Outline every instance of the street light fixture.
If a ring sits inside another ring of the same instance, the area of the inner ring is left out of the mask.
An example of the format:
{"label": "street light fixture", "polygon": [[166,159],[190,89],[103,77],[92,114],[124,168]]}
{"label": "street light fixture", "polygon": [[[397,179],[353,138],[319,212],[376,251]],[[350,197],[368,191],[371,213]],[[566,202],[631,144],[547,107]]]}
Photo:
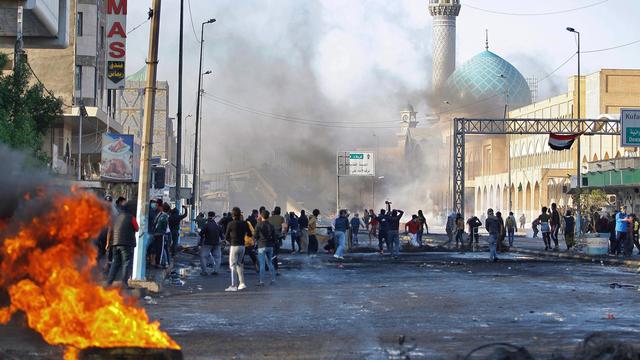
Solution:
{"label": "street light fixture", "polygon": [[199,130],[201,97],[202,63],[203,54],[204,34],[204,26],[215,22],[215,19],[209,19],[201,24],[200,52],[199,61],[198,78],[197,101],[195,121],[196,121],[196,137],[194,151],[193,179],[192,186],[191,211],[191,220],[195,220],[196,204],[196,200],[200,197],[197,193],[198,189],[196,185],[198,180],[197,178],[198,170],[198,156]]}
{"label": "street light fixture", "polygon": [[[576,218],[578,236],[580,233],[581,224],[580,213],[580,200],[581,178],[581,139],[578,137],[577,148],[576,167],[577,171],[576,176],[576,190],[577,195],[576,200]],[[572,27],[567,27],[566,30],[577,35],[577,70],[578,74],[577,83],[577,119],[580,120],[581,116],[581,75],[580,62],[581,58],[580,49],[580,32],[576,30]]]}

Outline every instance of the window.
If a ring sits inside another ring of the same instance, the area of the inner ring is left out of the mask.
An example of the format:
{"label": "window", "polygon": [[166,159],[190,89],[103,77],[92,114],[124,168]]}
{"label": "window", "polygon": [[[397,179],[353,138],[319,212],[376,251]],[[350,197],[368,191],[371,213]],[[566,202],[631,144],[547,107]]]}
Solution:
{"label": "window", "polygon": [[83,36],[83,12],[78,12],[77,17],[77,25],[76,23],[77,36]]}
{"label": "window", "polygon": [[82,66],[77,65],[75,71],[75,90],[79,91],[81,89],[82,85]]}

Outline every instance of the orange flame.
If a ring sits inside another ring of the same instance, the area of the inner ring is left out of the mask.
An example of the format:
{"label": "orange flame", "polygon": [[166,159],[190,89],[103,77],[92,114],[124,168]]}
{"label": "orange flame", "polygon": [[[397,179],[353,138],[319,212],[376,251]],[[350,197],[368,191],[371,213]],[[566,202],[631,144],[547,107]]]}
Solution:
{"label": "orange flame", "polygon": [[[150,322],[145,310],[134,306],[133,300],[124,298],[117,290],[107,290],[96,284],[91,272],[95,266],[96,250],[91,241],[108,222],[109,212],[96,197],[88,193],[72,190],[71,194],[53,194],[55,207],[43,215],[18,224],[18,231],[5,237],[0,250],[0,287],[8,290],[11,303],[7,308],[0,308],[0,324],[6,324],[17,310],[24,312],[29,326],[41,334],[48,344],[67,346],[66,359],[75,359],[78,350],[90,347],[116,347],[123,346],[180,349],[179,345],[161,330],[159,322]],[[32,196],[24,196],[25,202],[36,201]],[[44,198],[47,194],[40,192],[35,198]]]}

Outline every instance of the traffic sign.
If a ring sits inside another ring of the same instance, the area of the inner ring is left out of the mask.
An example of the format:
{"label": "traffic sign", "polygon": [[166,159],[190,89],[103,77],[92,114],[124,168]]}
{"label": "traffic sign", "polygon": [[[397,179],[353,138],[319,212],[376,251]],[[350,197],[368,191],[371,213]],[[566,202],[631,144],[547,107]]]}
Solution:
{"label": "traffic sign", "polygon": [[621,138],[621,146],[626,147],[640,147],[640,109],[621,109],[620,112]]}
{"label": "traffic sign", "polygon": [[373,152],[345,151],[337,152],[337,176],[375,176],[375,153]]}

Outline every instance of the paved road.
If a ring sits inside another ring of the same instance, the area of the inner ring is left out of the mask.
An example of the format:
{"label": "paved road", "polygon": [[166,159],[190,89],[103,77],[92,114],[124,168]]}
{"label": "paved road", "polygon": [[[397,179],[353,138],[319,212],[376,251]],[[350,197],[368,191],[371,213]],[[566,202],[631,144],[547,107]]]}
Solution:
{"label": "paved road", "polygon": [[[200,277],[196,258],[184,253],[180,258],[181,266],[191,273],[182,277],[183,286],[167,281],[163,294],[144,306],[182,346],[186,359],[392,359],[407,354],[413,359],[455,358],[482,344],[498,341],[505,341],[528,347],[539,359],[547,358],[554,352],[569,354],[579,340],[594,331],[605,331],[617,338],[636,341],[640,338],[640,292],[634,288],[610,288],[611,283],[639,285],[639,275],[623,268],[505,254],[497,265],[486,261],[487,253],[438,253],[404,254],[396,261],[374,254],[351,255],[342,265],[334,262],[326,254],[312,260],[303,255],[284,255],[282,274],[274,286],[256,288],[257,277],[251,269],[247,257],[247,290],[236,293],[224,293],[229,280],[227,271],[218,276]],[[0,359],[41,359],[58,358],[60,351],[49,347],[15,321],[9,326],[0,328]],[[404,335],[406,340],[401,346],[398,339]]]}
{"label": "paved road", "polygon": [[[251,270],[247,271],[249,289],[239,293],[226,293],[222,291],[228,284],[228,275],[202,278],[194,268],[194,275],[186,276],[184,286],[167,286],[165,297],[157,299],[157,304],[146,305],[150,315],[161,320],[164,328],[182,344],[188,359],[247,359],[301,359],[349,358],[386,359],[405,353],[412,358],[453,358],[488,342],[505,341],[525,346],[540,356],[546,357],[555,352],[570,354],[579,340],[594,331],[605,331],[621,339],[637,340],[640,336],[639,321],[640,294],[637,289],[611,288],[610,283],[640,284],[639,276],[622,268],[553,260],[539,260],[524,256],[503,255],[503,261],[493,264],[486,261],[486,253],[429,253],[404,255],[397,261],[374,254],[355,255],[341,266],[325,256],[311,260],[302,255],[283,256],[284,270],[276,285],[256,289],[257,276]],[[398,336],[407,338],[402,346],[398,344]]]}

